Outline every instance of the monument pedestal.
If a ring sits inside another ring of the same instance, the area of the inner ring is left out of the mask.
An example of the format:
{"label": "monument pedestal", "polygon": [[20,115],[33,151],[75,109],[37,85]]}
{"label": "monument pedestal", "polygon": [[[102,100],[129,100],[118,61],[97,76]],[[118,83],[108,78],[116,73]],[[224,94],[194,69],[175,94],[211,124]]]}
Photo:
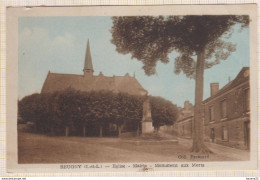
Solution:
{"label": "monument pedestal", "polygon": [[142,134],[151,133],[154,131],[154,128],[152,124],[151,110],[150,105],[149,97],[148,96],[143,105],[143,110],[142,125]]}
{"label": "monument pedestal", "polygon": [[152,133],[154,130],[154,128],[152,124],[152,121],[142,121],[142,134],[148,133]]}

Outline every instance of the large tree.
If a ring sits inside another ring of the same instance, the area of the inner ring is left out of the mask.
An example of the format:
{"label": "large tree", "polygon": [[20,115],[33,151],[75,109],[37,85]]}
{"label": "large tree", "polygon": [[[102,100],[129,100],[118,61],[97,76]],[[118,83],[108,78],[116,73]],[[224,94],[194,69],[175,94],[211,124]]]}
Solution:
{"label": "large tree", "polygon": [[40,113],[41,113],[40,109],[41,109],[39,106],[41,101],[41,97],[40,94],[36,93],[29,96],[24,97],[23,99],[18,102],[18,111],[20,115],[25,122],[32,122],[35,124],[35,128],[34,131],[38,131],[40,126],[42,126],[43,123],[44,125],[44,122],[41,122],[41,118]]}
{"label": "large tree", "polygon": [[176,121],[178,113],[178,107],[172,103],[172,102],[161,97],[158,97],[150,96],[151,109],[151,113],[153,121],[153,125],[157,133],[160,127],[160,126],[167,125],[171,125]]}
{"label": "large tree", "polygon": [[203,126],[202,122],[203,110],[202,104],[203,96],[203,82],[204,70],[220,63],[221,60],[226,60],[230,54],[235,50],[235,45],[226,40],[232,35],[233,26],[237,24],[241,24],[241,28],[247,27],[249,23],[249,16],[243,16],[226,15],[222,16],[211,16],[205,15],[203,16],[146,16],[124,17],[113,17],[113,26],[111,30],[112,36],[111,42],[116,46],[116,50],[120,53],[125,54],[131,53],[132,57],[140,60],[143,64],[143,69],[148,76],[156,73],[156,65],[158,61],[165,63],[169,63],[169,59],[168,55],[175,50],[179,55],[175,60],[175,73],[178,74],[182,71],[187,77],[195,79],[195,115],[193,125],[193,141],[192,152],[209,152],[208,148],[204,145],[203,138]]}

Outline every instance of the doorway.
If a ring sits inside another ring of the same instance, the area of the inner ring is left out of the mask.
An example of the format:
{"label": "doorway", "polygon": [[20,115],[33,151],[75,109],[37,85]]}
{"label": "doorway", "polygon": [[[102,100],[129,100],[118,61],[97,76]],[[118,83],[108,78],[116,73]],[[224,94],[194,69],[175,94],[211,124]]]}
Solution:
{"label": "doorway", "polygon": [[251,122],[247,121],[245,122],[244,123],[244,144],[247,150],[248,149],[249,151],[250,147],[250,123]]}
{"label": "doorway", "polygon": [[211,142],[213,142],[214,144],[215,140],[215,132],[214,128],[211,128],[210,135]]}

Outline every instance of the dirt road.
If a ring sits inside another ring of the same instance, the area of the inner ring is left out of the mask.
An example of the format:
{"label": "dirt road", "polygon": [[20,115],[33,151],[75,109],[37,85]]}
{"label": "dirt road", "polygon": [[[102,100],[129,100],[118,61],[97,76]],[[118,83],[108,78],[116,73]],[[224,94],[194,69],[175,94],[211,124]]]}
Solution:
{"label": "dirt road", "polygon": [[[180,140],[179,143],[162,142],[150,143],[144,143],[132,140],[116,138],[100,138],[78,137],[54,137],[45,135],[25,133],[19,132],[18,141],[18,162],[21,163],[88,163],[121,162],[166,162],[187,161],[191,161],[190,157],[192,155],[196,156],[202,154],[189,153],[190,148],[189,142],[184,140]],[[218,150],[213,154],[210,155],[202,161],[232,161],[241,160],[241,158],[238,151],[236,155],[231,155],[233,151],[222,153],[222,150]],[[180,155],[186,155],[186,159],[180,158]],[[193,159],[192,161],[201,161],[201,159],[195,160]],[[242,151],[244,153],[250,153]]]}

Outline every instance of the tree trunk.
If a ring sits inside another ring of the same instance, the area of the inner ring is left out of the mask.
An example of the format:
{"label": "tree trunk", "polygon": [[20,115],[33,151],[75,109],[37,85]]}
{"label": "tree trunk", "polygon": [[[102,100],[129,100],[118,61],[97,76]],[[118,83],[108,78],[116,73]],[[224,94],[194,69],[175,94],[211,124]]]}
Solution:
{"label": "tree trunk", "polygon": [[54,128],[55,127],[51,126],[51,136],[54,136]]}
{"label": "tree trunk", "polygon": [[141,135],[140,134],[140,122],[138,122],[137,127],[137,136]]}
{"label": "tree trunk", "polygon": [[118,137],[122,136],[121,135],[121,125],[118,125]]}
{"label": "tree trunk", "polygon": [[192,125],[193,127],[193,133],[192,137],[193,139],[192,152],[202,152],[207,153],[212,152],[205,146],[203,136],[203,115],[204,109],[202,104],[203,96],[203,90],[204,76],[205,50],[201,50],[203,51],[197,52],[196,77],[195,78],[195,102],[194,117]]}
{"label": "tree trunk", "polygon": [[86,125],[83,125],[83,137],[86,137]]}
{"label": "tree trunk", "polygon": [[65,131],[65,135],[66,137],[69,136],[69,126],[66,126]]}
{"label": "tree trunk", "polygon": [[154,133],[157,134],[157,128],[158,127],[154,126]]}
{"label": "tree trunk", "polygon": [[158,134],[159,130],[159,127],[161,126],[156,126],[154,127],[155,131],[155,134]]}
{"label": "tree trunk", "polygon": [[33,129],[32,131],[36,133],[39,133],[38,127],[39,126],[35,123],[34,122]]}
{"label": "tree trunk", "polygon": [[100,126],[99,136],[102,137],[103,135],[103,126]]}

